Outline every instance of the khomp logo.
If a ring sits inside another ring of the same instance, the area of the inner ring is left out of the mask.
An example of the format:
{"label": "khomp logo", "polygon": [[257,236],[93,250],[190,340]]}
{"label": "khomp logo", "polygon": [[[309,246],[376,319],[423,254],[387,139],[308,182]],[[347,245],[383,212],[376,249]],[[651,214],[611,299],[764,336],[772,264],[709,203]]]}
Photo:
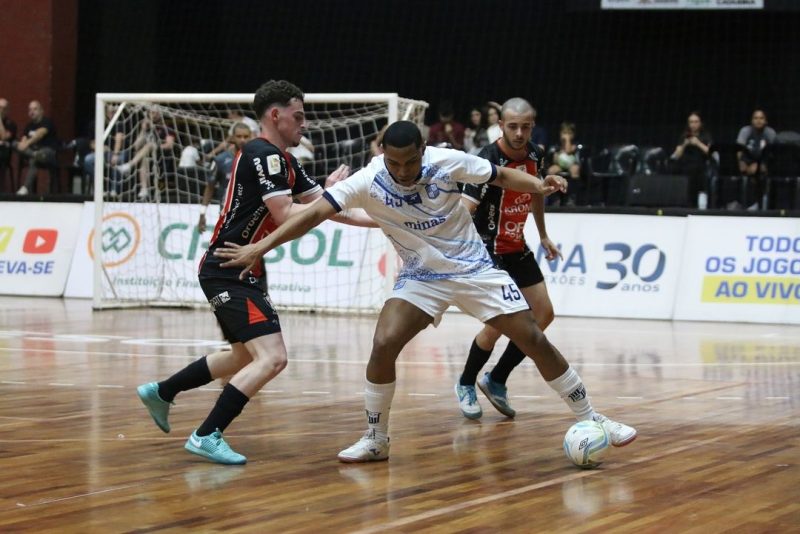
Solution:
{"label": "khomp logo", "polygon": [[[128,213],[122,212],[116,212],[106,215],[103,219],[101,241],[101,249],[104,267],[114,267],[125,263],[135,254],[141,240],[141,230],[138,221]],[[87,244],[90,258],[94,259],[94,241],[95,231],[91,230]]]}

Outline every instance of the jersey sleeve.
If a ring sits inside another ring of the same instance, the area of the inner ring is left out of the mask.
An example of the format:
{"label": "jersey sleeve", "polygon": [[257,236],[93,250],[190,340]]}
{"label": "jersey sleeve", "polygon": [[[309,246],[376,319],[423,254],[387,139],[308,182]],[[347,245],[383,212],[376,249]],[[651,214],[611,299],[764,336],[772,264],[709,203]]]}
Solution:
{"label": "jersey sleeve", "polygon": [[454,166],[453,173],[453,178],[457,181],[467,184],[481,184],[493,181],[496,178],[497,170],[494,164],[484,158],[458,151],[453,150],[451,157],[453,161],[450,163]]}
{"label": "jersey sleeve", "polygon": [[480,204],[481,201],[485,193],[485,184],[476,184],[468,183],[464,185],[462,193],[462,197],[465,198],[475,204]]}
{"label": "jersey sleeve", "polygon": [[366,208],[366,200],[369,196],[369,190],[373,175],[369,167],[365,167],[346,179],[337,183],[325,191],[323,195],[325,199],[333,205],[337,212],[353,208]]}
{"label": "jersey sleeve", "polygon": [[273,146],[267,145],[262,148],[260,147],[253,151],[242,152],[241,159],[239,163],[251,167],[258,180],[259,191],[263,200],[282,195],[293,195],[292,189],[289,184],[289,171],[286,159]]}
{"label": "jersey sleeve", "polygon": [[302,165],[297,160],[291,153],[288,157],[293,168],[295,176],[295,182],[292,188],[292,194],[300,198],[312,195],[322,190],[322,188],[314,179],[309,176]]}

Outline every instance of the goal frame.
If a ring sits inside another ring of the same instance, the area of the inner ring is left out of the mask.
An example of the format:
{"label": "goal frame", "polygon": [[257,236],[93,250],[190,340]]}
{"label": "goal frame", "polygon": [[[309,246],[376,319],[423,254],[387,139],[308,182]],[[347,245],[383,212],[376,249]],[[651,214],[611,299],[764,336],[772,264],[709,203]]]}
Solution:
{"label": "goal frame", "polygon": [[[102,309],[164,305],[169,306],[174,304],[169,303],[137,302],[110,302],[103,299],[103,278],[107,273],[103,264],[101,231],[105,199],[104,192],[105,142],[127,102],[145,102],[154,104],[165,103],[231,104],[252,105],[253,93],[97,93],[95,101],[95,137],[94,186],[94,218],[95,238],[93,242],[93,309],[98,310]],[[401,97],[396,93],[309,93],[304,95],[304,104],[327,104],[386,103],[388,108],[388,124],[407,118],[414,105],[428,107],[427,102]],[[386,255],[384,293],[387,298],[391,293],[397,273],[397,253],[387,238],[385,250]],[[106,123],[105,108],[107,104],[115,104],[119,106],[114,116]],[[400,117],[399,113],[401,100],[410,104],[407,108],[406,116]],[[332,313],[351,312],[353,311],[334,308],[325,308],[317,311]],[[182,303],[174,305],[184,306],[192,306]]]}

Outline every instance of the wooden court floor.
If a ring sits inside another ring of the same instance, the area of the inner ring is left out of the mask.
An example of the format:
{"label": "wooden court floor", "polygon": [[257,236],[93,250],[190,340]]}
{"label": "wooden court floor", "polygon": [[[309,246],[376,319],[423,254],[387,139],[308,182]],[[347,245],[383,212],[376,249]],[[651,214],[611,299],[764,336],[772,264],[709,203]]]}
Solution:
{"label": "wooden court floor", "polygon": [[244,467],[215,466],[183,451],[188,434],[202,421],[218,395],[219,384],[179,395],[171,413],[172,433],[157,430],[134,394],[137,384],[165,377],[220,344],[220,333],[208,311],[158,309],[93,312],[87,301],[0,297],[0,532],[523,532],[800,532],[800,328],[786,326],[558,318],[547,333],[582,375],[597,409],[638,428],[639,438],[626,448],[614,449],[598,470],[580,471],[567,462],[561,449],[562,435],[573,422],[565,407],[527,361],[509,379],[511,400],[519,414],[513,421],[502,416],[482,397],[483,419],[470,422],[461,416],[452,390],[478,323],[469,317],[448,313],[439,329],[427,328],[401,355],[391,426],[392,448],[390,461],[364,465],[339,464],[335,453],[354,442],[365,429],[361,389],[375,318],[346,318],[284,313],[282,321],[291,357],[288,368],[253,399],[226,433],[227,440],[250,460]]}

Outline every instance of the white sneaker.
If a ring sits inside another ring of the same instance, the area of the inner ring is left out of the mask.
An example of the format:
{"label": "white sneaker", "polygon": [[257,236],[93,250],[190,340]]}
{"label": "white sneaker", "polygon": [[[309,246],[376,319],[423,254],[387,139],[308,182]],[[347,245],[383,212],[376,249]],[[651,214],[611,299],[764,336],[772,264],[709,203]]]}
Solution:
{"label": "white sneaker", "polygon": [[122,174],[128,174],[131,170],[132,167],[130,163],[125,163],[118,165],[115,167],[118,172]]}
{"label": "white sneaker", "polygon": [[626,445],[635,440],[637,436],[637,432],[634,428],[612,420],[599,413],[595,413],[593,420],[601,424],[608,434],[612,445],[616,447],[621,447]]}
{"label": "white sneaker", "polygon": [[478,401],[475,386],[465,386],[460,384],[460,382],[456,382],[455,387],[455,393],[458,399],[459,405],[463,415],[469,419],[479,419],[482,415],[482,409]]}
{"label": "white sneaker", "polygon": [[22,196],[27,195],[29,192],[28,188],[24,185],[22,185],[18,190],[16,193],[17,195]]}
{"label": "white sneaker", "polygon": [[374,461],[382,461],[388,459],[390,446],[388,436],[385,440],[376,438],[375,439],[373,430],[367,430],[360,440],[350,447],[339,452],[338,457],[339,461],[346,463],[358,463]]}

